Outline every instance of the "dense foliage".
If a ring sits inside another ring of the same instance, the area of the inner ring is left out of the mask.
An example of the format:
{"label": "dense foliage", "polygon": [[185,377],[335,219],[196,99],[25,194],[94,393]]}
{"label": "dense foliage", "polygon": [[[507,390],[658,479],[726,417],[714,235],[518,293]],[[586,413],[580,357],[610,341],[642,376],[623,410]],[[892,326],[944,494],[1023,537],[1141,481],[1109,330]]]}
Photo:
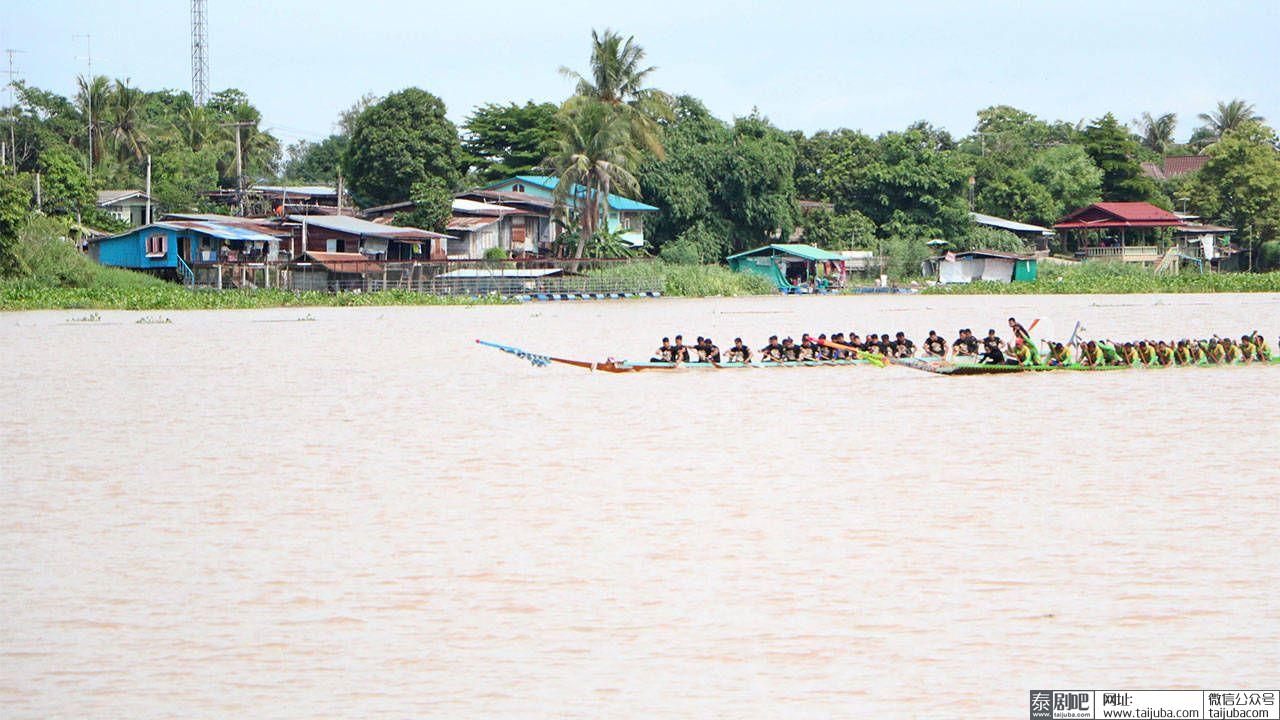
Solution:
{"label": "dense foliage", "polygon": [[355,118],[343,164],[351,194],[363,205],[379,205],[404,200],[414,184],[436,177],[452,188],[460,184],[463,162],[463,152],[457,129],[446,117],[445,104],[438,97],[418,88],[409,88],[390,95],[366,108]]}
{"label": "dense foliage", "polygon": [[554,150],[556,133],[555,115],[558,109],[554,104],[528,102],[523,105],[513,103],[502,105],[490,103],[476,108],[463,125],[463,146],[475,182],[483,184],[517,175],[534,173]]}
{"label": "dense foliage", "polygon": [[[572,95],[563,103],[489,103],[473,108],[460,129],[447,119],[443,100],[418,87],[359,99],[336,119],[333,135],[281,148],[244,92],[223,89],[198,108],[186,92],[147,90],[101,76],[80,78],[70,97],[16,83],[16,106],[0,110],[13,131],[10,165],[0,180],[0,273],[20,274],[18,233],[33,211],[76,222],[67,229],[120,230],[122,224],[96,208],[96,190],[141,188],[150,160],[157,211],[227,210],[211,204],[209,191],[265,181],[328,184],[342,176],[357,203],[365,206],[412,200],[416,206],[398,220],[433,230],[445,226],[453,194],[464,187],[533,171],[560,177],[556,218],[564,230],[558,253],[574,256],[630,253],[604,199],[610,193],[635,197],[660,209],[644,219],[647,251],[677,266],[721,262],[726,255],[764,243],[797,238],[831,250],[873,249],[887,257],[889,273],[908,275],[941,239],[954,248],[1027,249],[1009,234],[980,230],[969,220],[969,210],[1046,226],[1092,201],[1145,200],[1239,229],[1232,239],[1247,251],[1247,266],[1263,270],[1280,264],[1280,142],[1251,104],[1241,99],[1224,100],[1202,115],[1187,144],[1175,141],[1179,118],[1171,113],[1144,113],[1127,126],[1110,113],[1080,123],[1045,119],[1006,104],[983,108],[969,134],[955,136],[924,121],[875,136],[846,127],[809,134],[781,130],[759,113],[718,119],[694,96],[672,97],[650,85],[655,71],[636,39],[607,29],[592,34],[586,71],[560,70],[572,83]],[[1163,181],[1148,176],[1141,163],[1193,152],[1209,157],[1198,173]]]}

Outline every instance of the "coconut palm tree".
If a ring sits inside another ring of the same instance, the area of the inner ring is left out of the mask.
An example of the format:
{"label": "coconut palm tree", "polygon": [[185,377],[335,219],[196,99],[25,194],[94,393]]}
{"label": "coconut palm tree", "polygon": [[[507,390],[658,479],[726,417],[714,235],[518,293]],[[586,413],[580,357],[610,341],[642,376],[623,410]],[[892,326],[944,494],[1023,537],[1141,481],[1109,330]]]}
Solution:
{"label": "coconut palm tree", "polygon": [[556,152],[545,163],[559,178],[555,193],[557,208],[571,208],[580,229],[573,257],[581,260],[586,244],[594,238],[603,221],[607,223],[608,199],[610,192],[638,193],[638,182],[631,170],[639,161],[639,152],[631,140],[631,124],[610,105],[602,102],[568,103],[556,117],[558,132]]}
{"label": "coconut palm tree", "polygon": [[180,110],[172,122],[172,130],[175,135],[180,138],[189,149],[197,152],[203,149],[206,145],[218,141],[222,133],[214,118],[204,107],[189,105]]}
{"label": "coconut palm tree", "polygon": [[129,86],[128,81],[116,80],[112,94],[110,110],[108,114],[110,135],[116,146],[118,157],[123,160],[130,158],[140,162],[145,156],[145,148],[150,139],[144,127],[143,115],[145,100],[145,94],[141,89]]}
{"label": "coconut palm tree", "polygon": [[1173,136],[1177,125],[1177,118],[1175,113],[1166,113],[1154,118],[1150,112],[1144,112],[1141,117],[1133,122],[1141,137],[1141,141],[1144,146],[1161,155],[1165,154],[1169,147],[1174,144]]}
{"label": "coconut palm tree", "polygon": [[1219,140],[1228,132],[1236,129],[1249,122],[1264,122],[1265,118],[1256,114],[1254,105],[1241,99],[1234,99],[1228,102],[1218,101],[1216,111],[1208,113],[1202,113],[1198,116],[1205,124],[1199,135],[1207,140],[1206,145],[1210,145]]}
{"label": "coconut palm tree", "polygon": [[644,66],[645,50],[631,37],[623,38],[619,33],[606,29],[602,34],[593,30],[589,74],[584,75],[564,66],[560,70],[561,74],[576,81],[576,96],[568,102],[596,101],[608,105],[623,117],[629,127],[629,135],[636,146],[662,157],[663,153],[657,121],[672,118],[672,99],[667,93],[643,86],[656,67]]}
{"label": "coconut palm tree", "polygon": [[105,128],[107,127],[106,117],[109,112],[111,103],[111,87],[109,79],[101,75],[90,78],[78,76],[77,81],[78,89],[76,97],[76,104],[84,121],[86,136],[83,143],[77,140],[76,145],[92,145],[91,163],[95,165],[101,160],[104,149]]}

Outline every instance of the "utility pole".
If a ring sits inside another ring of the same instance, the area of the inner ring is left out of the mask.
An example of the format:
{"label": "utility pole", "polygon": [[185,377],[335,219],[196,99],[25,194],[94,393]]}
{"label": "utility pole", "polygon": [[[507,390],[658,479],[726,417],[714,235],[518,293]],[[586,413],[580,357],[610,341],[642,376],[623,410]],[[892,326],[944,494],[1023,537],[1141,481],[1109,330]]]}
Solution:
{"label": "utility pole", "polygon": [[152,204],[151,193],[152,171],[152,162],[150,153],[147,153],[146,187],[145,191],[146,197],[145,225],[150,225],[152,221]]}
{"label": "utility pole", "polygon": [[86,42],[86,56],[76,59],[83,59],[87,61],[88,74],[86,79],[85,90],[88,118],[88,176],[92,181],[93,173],[93,158],[94,154],[93,141],[93,132],[94,126],[92,89],[94,82],[92,65],[91,34],[73,36],[77,39],[83,37]]}
{"label": "utility pole", "polygon": [[250,127],[255,125],[255,122],[245,121],[237,121],[239,122],[222,123],[222,127],[235,127],[236,155],[237,193],[237,204],[240,215],[244,215],[243,190],[243,161],[241,131],[242,127]]}
{"label": "utility pole", "polygon": [[337,172],[337,213],[340,217],[343,213],[343,194],[344,190],[342,173],[340,169]]}
{"label": "utility pole", "polygon": [[41,184],[41,174],[38,172],[35,173],[35,193],[36,209],[39,213],[42,209]]}

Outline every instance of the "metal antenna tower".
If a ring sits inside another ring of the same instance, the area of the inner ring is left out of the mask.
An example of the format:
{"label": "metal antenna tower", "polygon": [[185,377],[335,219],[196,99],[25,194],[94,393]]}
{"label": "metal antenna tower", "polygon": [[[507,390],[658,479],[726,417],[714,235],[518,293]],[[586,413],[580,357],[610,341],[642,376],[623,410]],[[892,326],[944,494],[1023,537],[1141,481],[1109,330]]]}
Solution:
{"label": "metal antenna tower", "polygon": [[191,0],[191,49],[192,95],[196,106],[203,106],[208,96],[208,53],[207,0]]}

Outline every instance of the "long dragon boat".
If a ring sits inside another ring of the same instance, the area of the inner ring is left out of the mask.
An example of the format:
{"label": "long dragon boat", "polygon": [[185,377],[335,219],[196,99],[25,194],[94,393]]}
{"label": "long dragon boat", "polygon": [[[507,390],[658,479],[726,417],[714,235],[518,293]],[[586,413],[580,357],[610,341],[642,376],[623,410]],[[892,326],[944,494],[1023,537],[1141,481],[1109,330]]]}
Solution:
{"label": "long dragon boat", "polygon": [[677,371],[835,367],[854,367],[858,366],[879,367],[894,366],[948,376],[997,375],[1036,372],[1107,372],[1125,370],[1166,370],[1196,367],[1240,367],[1252,365],[1265,366],[1280,365],[1280,358],[1248,362],[1214,363],[1204,362],[1191,365],[1105,365],[1095,366],[1079,364],[1051,365],[1044,364],[1030,365],[995,364],[950,360],[934,357],[906,358],[888,358],[878,354],[859,351],[854,359],[771,362],[726,362],[722,363],[700,362],[675,363],[650,361],[634,362],[610,358],[603,361],[588,361],[563,358],[529,352],[516,347],[482,340],[475,340],[480,345],[496,349],[527,361],[536,367],[544,367],[553,364],[562,364],[590,370],[617,374],[651,371]]}

